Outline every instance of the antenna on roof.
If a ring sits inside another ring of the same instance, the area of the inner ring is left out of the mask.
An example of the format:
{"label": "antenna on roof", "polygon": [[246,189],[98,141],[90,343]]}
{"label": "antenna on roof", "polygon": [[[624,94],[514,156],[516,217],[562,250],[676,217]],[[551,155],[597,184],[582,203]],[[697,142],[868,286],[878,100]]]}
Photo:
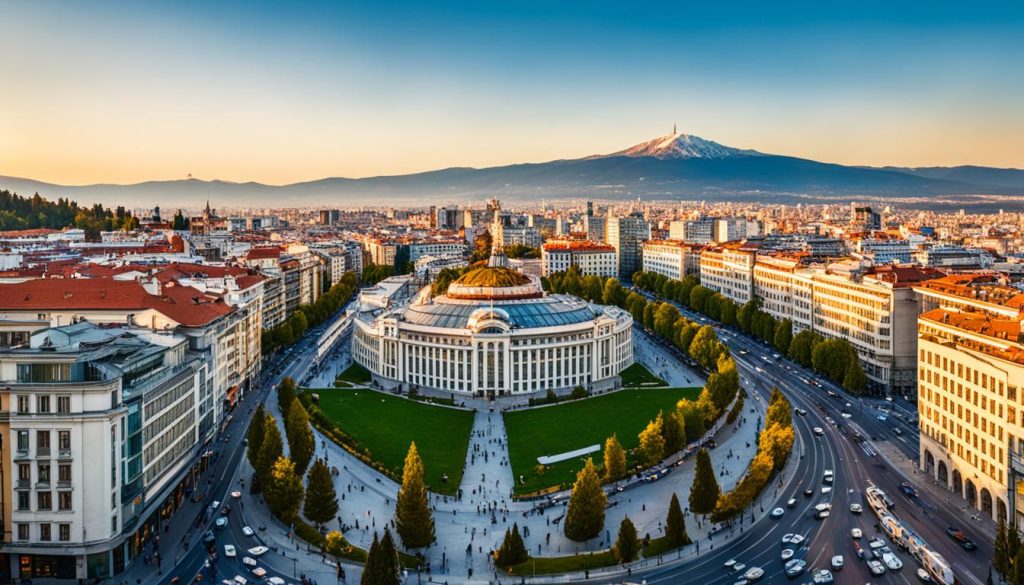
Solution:
{"label": "antenna on roof", "polygon": [[676,135],[677,133],[677,126],[675,122],[673,124],[673,135]]}

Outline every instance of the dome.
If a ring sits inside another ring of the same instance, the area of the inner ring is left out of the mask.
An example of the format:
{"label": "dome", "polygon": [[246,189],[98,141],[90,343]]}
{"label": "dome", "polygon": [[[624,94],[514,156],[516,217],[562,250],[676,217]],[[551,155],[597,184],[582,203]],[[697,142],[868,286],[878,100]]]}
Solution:
{"label": "dome", "polygon": [[515,302],[484,303],[440,297],[428,304],[412,304],[402,310],[402,321],[413,324],[454,329],[472,329],[471,324],[487,321],[501,321],[516,329],[573,325],[592,321],[601,314],[600,310],[577,298],[566,295],[551,295],[538,298],[519,300]]}
{"label": "dome", "polygon": [[482,267],[468,271],[452,283],[469,287],[509,287],[526,285],[530,283],[530,279],[516,270],[505,267]]}

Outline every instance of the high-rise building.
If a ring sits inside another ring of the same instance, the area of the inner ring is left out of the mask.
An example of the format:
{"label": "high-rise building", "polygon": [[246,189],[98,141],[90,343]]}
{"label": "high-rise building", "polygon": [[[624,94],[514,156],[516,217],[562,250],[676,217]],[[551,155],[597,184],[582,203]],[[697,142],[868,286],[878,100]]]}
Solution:
{"label": "high-rise building", "polygon": [[699,275],[700,269],[700,251],[699,246],[696,247],[677,240],[651,240],[643,243],[642,263],[644,271],[663,275],[671,279],[681,280],[688,275]]}
{"label": "high-rise building", "polygon": [[618,276],[618,265],[614,248],[606,244],[583,240],[569,240],[567,241],[548,241],[542,245],[542,275],[546,276],[553,273],[566,271],[572,266],[577,266],[583,275],[595,275],[603,278]]}
{"label": "high-rise building", "polygon": [[650,239],[650,225],[646,220],[641,212],[634,212],[627,216],[619,217],[609,217],[606,226],[606,241],[616,250],[619,267],[619,278],[623,280],[629,280],[633,273],[642,269],[642,252],[643,242]]}

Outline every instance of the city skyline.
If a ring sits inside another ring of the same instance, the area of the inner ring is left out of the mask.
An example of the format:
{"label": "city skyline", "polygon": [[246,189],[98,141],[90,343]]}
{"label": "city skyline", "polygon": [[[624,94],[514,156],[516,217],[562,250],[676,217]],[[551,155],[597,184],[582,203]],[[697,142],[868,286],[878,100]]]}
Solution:
{"label": "city skyline", "polygon": [[1,174],[66,184],[117,183],[193,177],[278,184],[335,176],[358,177],[401,174],[457,166],[484,167],[609,153],[668,132],[674,122],[680,130],[734,147],[850,165],[947,166],[965,164],[1024,168],[1022,97],[1024,82],[1009,73],[1024,51],[1016,32],[1024,18],[1021,7],[991,3],[972,6],[861,4],[855,12],[790,3],[767,10],[753,4],[720,8],[651,6],[645,13],[611,6],[544,6],[404,5],[287,7],[185,4],[159,6],[104,3],[87,6],[70,4],[20,5],[8,12],[12,28],[0,46],[11,58],[0,64],[0,73],[18,89],[4,95],[0,126],[10,139],[0,146]]}

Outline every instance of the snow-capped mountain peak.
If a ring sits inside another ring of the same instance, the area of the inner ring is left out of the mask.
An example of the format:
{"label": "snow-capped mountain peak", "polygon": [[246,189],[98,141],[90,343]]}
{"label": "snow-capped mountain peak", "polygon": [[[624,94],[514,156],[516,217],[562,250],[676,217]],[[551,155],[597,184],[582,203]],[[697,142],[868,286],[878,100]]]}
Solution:
{"label": "snow-capped mountain peak", "polygon": [[693,158],[714,159],[722,159],[737,156],[758,156],[763,154],[753,150],[743,150],[730,147],[689,134],[673,132],[673,133],[634,146],[625,150],[609,154],[604,156],[649,157],[661,159],[689,159]]}

